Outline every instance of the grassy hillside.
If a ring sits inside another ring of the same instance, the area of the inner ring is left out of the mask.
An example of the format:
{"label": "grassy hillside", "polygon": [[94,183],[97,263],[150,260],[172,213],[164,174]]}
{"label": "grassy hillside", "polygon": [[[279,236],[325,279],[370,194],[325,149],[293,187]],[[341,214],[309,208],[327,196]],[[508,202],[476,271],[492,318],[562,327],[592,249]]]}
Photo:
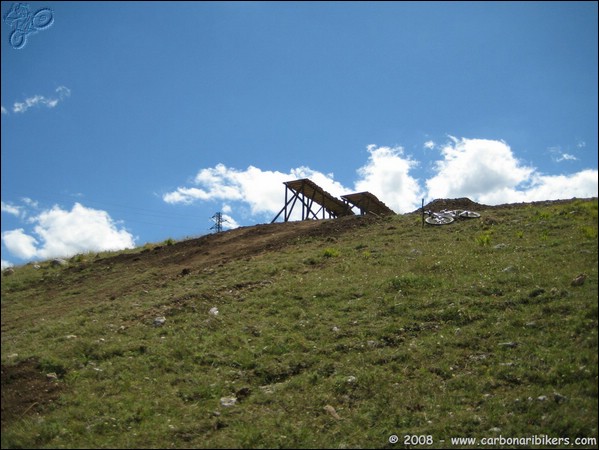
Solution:
{"label": "grassy hillside", "polygon": [[[248,227],[184,242],[169,241],[118,254],[80,255],[70,259],[67,266],[27,265],[2,278],[2,447],[212,448],[267,447],[302,448],[404,448],[406,443],[418,448],[486,447],[476,443],[458,445],[452,438],[523,438],[542,435],[551,438],[597,438],[598,383],[597,298],[597,199],[480,208],[482,217],[439,227],[423,226],[419,213],[380,218],[357,217]],[[530,448],[535,445],[505,445],[488,447]],[[390,435],[398,435],[399,443],[389,443]],[[550,448],[573,447],[563,442]],[[574,448],[597,448],[589,443]]]}

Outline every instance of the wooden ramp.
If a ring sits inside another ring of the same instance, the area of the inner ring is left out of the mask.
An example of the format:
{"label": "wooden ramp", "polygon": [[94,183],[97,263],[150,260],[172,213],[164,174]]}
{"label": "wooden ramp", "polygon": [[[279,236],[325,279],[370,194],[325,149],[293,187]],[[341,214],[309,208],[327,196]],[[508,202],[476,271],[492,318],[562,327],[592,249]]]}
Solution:
{"label": "wooden ramp", "polygon": [[387,215],[393,215],[396,213],[381,201],[373,194],[369,192],[361,192],[352,194],[344,195],[342,197],[345,201],[359,208],[362,215],[363,214],[372,214],[380,216]]}
{"label": "wooden ramp", "polygon": [[335,218],[354,214],[350,206],[346,203],[328,193],[309,179],[301,179],[283,183],[286,185],[285,196],[285,206],[270,223],[275,222],[284,213],[284,222],[288,221],[295,206],[298,200],[301,204],[302,210],[302,220],[324,218]]}

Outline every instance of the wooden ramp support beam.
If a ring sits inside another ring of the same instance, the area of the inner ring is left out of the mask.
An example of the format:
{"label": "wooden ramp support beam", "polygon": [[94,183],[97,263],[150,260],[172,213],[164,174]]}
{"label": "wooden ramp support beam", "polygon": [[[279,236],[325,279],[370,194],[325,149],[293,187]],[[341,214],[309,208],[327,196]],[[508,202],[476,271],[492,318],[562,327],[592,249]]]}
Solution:
{"label": "wooden ramp support beam", "polygon": [[350,206],[346,203],[333,196],[324,190],[309,179],[300,179],[283,183],[286,185],[285,196],[285,205],[282,209],[272,221],[273,224],[283,213],[285,222],[289,221],[292,212],[298,200],[299,200],[302,206],[302,220],[325,218],[335,218],[354,214]]}
{"label": "wooden ramp support beam", "polygon": [[342,197],[345,201],[359,208],[362,215],[369,214],[373,214],[378,216],[389,215],[395,215],[395,212],[389,208],[386,204],[381,201],[373,194],[369,192],[361,192],[352,194],[344,195]]}

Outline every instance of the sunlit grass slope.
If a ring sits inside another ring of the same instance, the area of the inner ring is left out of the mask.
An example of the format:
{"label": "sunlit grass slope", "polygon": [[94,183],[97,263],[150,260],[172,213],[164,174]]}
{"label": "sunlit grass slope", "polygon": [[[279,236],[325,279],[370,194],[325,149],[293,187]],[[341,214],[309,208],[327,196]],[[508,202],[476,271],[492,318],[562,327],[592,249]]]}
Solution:
{"label": "sunlit grass slope", "polygon": [[[402,448],[407,436],[424,436],[418,448],[456,448],[451,437],[525,437],[534,435],[573,439],[597,436],[597,199],[485,209],[481,218],[438,227],[423,227],[418,213],[373,220],[354,218],[359,225],[338,234],[299,234],[276,248],[182,271],[163,265],[141,269],[132,264],[112,262],[109,255],[82,255],[69,261],[69,267],[25,266],[2,278],[2,368],[35,360],[41,374],[54,373],[61,394],[54,400],[3,423],[2,447],[231,448],[279,447],[288,448]],[[571,283],[580,274],[586,275],[582,283]],[[400,437],[397,445],[389,442],[391,434]],[[138,251],[141,262],[149,252]]]}

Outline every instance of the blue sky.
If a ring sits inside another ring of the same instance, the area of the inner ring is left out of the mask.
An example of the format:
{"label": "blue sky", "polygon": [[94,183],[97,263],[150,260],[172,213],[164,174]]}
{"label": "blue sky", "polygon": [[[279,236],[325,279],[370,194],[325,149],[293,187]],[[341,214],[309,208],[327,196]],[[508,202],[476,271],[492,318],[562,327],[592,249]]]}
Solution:
{"label": "blue sky", "polygon": [[[486,204],[597,196],[597,53],[597,2],[199,2],[23,2],[31,14],[48,7],[53,21],[48,27],[26,35],[25,45],[17,49],[9,39],[16,23],[1,21],[2,266],[83,252],[127,247],[209,233],[215,211],[223,211],[230,227],[269,223],[283,206],[284,181],[309,177],[334,195],[369,190],[399,213],[414,211],[424,199],[464,197]],[[2,19],[16,3],[2,2]]]}

